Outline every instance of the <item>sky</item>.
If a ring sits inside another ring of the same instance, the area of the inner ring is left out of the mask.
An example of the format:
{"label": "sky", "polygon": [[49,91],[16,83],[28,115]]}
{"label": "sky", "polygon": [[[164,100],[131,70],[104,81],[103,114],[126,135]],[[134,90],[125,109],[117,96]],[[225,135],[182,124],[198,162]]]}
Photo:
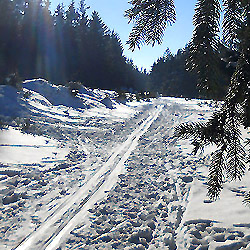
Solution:
{"label": "sky", "polygon": [[[146,68],[149,72],[154,62],[163,55],[168,47],[174,55],[179,49],[184,47],[190,40],[192,36],[193,28],[192,19],[193,17],[196,0],[175,0],[177,19],[176,23],[171,26],[168,26],[166,30],[163,42],[161,45],[149,46],[143,45],[141,49],[137,49],[133,52],[128,49],[126,42],[128,39],[132,26],[124,16],[124,11],[132,6],[128,2],[128,0],[85,0],[86,5],[90,7],[87,13],[91,16],[92,11],[96,10],[104,22],[109,28],[119,34],[124,48],[124,55],[128,58],[133,60],[134,64],[138,66],[139,69]],[[63,2],[67,10],[67,7],[72,0],[51,0],[51,10],[53,11],[59,3]],[[76,4],[79,2],[75,0]]]}

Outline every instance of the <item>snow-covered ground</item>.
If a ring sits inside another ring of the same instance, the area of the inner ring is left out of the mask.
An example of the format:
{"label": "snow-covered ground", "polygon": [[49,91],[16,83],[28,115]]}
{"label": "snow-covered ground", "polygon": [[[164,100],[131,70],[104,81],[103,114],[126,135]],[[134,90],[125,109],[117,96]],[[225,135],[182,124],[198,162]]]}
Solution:
{"label": "snow-covered ground", "polygon": [[22,91],[9,86],[0,86],[0,169],[0,249],[152,249],[250,249],[250,210],[242,204],[243,194],[250,189],[248,172],[241,183],[226,183],[220,199],[211,203],[206,196],[207,167],[209,163],[209,154],[195,156],[190,153],[192,149],[188,141],[177,141],[172,138],[174,127],[182,122],[205,120],[210,116],[215,107],[211,102],[196,100],[187,100],[179,98],[159,98],[148,101],[121,103],[117,101],[116,93],[111,91],[96,90],[80,87],[76,96],[65,87],[53,85],[41,79],[24,82]]}

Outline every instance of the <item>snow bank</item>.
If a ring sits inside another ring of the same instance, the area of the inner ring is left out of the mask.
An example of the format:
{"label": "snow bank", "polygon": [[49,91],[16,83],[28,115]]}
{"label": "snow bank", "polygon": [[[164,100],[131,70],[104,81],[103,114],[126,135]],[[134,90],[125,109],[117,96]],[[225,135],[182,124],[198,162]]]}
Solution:
{"label": "snow bank", "polygon": [[117,93],[114,91],[95,89],[91,89],[81,85],[77,85],[75,90],[70,87],[59,85],[55,85],[43,79],[35,79],[33,80],[27,80],[23,82],[22,90],[18,90],[11,86],[0,86],[0,116],[4,122],[8,117],[12,119],[17,118],[30,118],[35,114],[43,116],[48,116],[52,118],[64,121],[74,118],[74,122],[76,117],[80,116],[95,117],[103,117],[115,119],[119,119],[119,117],[129,117],[135,113],[134,111],[137,106],[129,106],[116,101]]}
{"label": "snow bank", "polygon": [[[96,90],[92,90],[83,86],[79,86],[79,88],[76,95],[73,94],[68,87],[60,85],[55,85],[48,82],[42,79],[35,80],[28,80],[24,81],[23,87],[27,90],[32,91],[38,93],[49,101],[53,105],[61,105],[74,108],[84,108],[82,109],[88,108],[92,106],[99,106],[103,103],[103,99],[107,99],[114,98],[115,92],[110,91]],[[107,106],[109,107],[109,103]]]}
{"label": "snow bank", "polygon": [[24,102],[20,97],[21,93],[14,87],[12,86],[0,85],[0,116],[11,117],[15,117],[24,115],[25,110],[26,111]]}
{"label": "snow bank", "polygon": [[50,162],[54,162],[55,163],[64,160],[69,151],[67,148],[62,149],[57,141],[41,136],[36,136],[29,134],[25,134],[18,130],[12,128],[0,130],[0,163],[5,164],[40,164]]}
{"label": "snow bank", "polygon": [[[0,86],[0,118],[6,128],[0,130],[0,216],[1,220],[0,227],[0,249],[9,249],[15,247],[28,234],[33,232],[42,223],[72,194],[89,179],[98,170],[111,154],[113,147],[127,139],[127,135],[133,130],[135,124],[141,121],[143,106],[140,102],[139,108],[135,104],[130,106],[122,104],[116,101],[116,92],[111,91],[87,88],[83,86],[76,86],[78,91],[73,92],[71,87],[58,86],[41,79],[24,81],[21,91],[9,86]],[[141,117],[134,115],[140,113]]]}

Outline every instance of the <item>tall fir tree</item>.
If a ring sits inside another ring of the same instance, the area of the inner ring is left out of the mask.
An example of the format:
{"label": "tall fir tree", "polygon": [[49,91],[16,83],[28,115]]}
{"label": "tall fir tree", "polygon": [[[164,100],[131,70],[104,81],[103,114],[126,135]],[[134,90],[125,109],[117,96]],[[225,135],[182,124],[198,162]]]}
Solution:
{"label": "tall fir tree", "polygon": [[[175,133],[176,137],[185,139],[193,137],[194,153],[210,144],[217,145],[217,150],[213,153],[211,164],[209,169],[208,190],[208,194],[211,199],[216,199],[219,195],[223,187],[224,178],[230,181],[235,180],[241,180],[246,170],[246,145],[242,142],[241,133],[242,126],[250,127],[250,100],[249,96],[250,82],[250,19],[250,4],[249,0],[224,0],[225,16],[223,25],[224,29],[224,37],[229,46],[237,41],[238,45],[236,47],[239,53],[239,58],[235,72],[232,77],[230,85],[222,108],[214,113],[212,117],[205,123],[200,123],[182,124],[177,127]],[[217,80],[207,69],[213,64],[217,65],[216,49],[218,45],[218,39],[220,8],[219,1],[215,0],[198,0],[194,18],[195,28],[193,40],[191,63],[192,68],[197,69],[200,76],[200,87],[206,90],[208,95],[216,88],[218,84]],[[145,1],[132,1],[136,13],[143,15],[138,20],[145,20],[147,17],[146,11],[154,10],[157,6],[155,1],[151,3],[151,7],[145,6],[144,11],[140,10],[136,10],[137,4]],[[130,36],[130,43],[134,44],[138,43],[142,43],[140,36],[147,37],[139,27],[135,25],[132,35],[136,33],[138,38],[134,36]],[[165,27],[161,26],[161,15],[157,19],[159,32],[161,35]],[[244,200],[250,204],[250,192]],[[151,37],[154,42],[158,41],[158,36]],[[205,59],[205,63],[199,59]],[[235,6],[241,7],[239,10]],[[204,54],[208,57],[208,61]]]}
{"label": "tall fir tree", "polygon": [[220,4],[218,0],[199,0],[196,5],[194,18],[193,21],[195,27],[192,40],[190,46],[190,57],[187,64],[189,70],[194,71],[198,74],[198,87],[202,95],[210,98],[217,97],[220,91],[219,86],[220,86],[218,69],[220,60],[218,54],[219,37],[218,35],[219,31],[220,11],[221,11]]}
{"label": "tall fir tree", "polygon": [[23,5],[24,5],[24,1],[21,0],[16,2],[7,0],[2,0],[0,3],[1,14],[0,19],[0,81],[5,83],[6,78],[18,71],[18,63],[17,57],[19,49],[20,41],[20,24],[21,16],[20,12]]}
{"label": "tall fir tree", "polygon": [[[79,64],[80,60],[79,59],[78,49],[77,36],[77,28],[79,24],[79,20],[80,16],[78,12],[75,7],[75,3],[74,0],[72,0],[68,8],[65,13],[64,38],[63,38],[65,53],[66,60],[67,64],[67,69],[66,67],[67,73],[67,81],[71,80],[75,81],[78,80],[77,77],[77,73],[76,69]],[[71,59],[74,58],[74,60]]]}
{"label": "tall fir tree", "polygon": [[89,25],[88,27],[89,22],[88,17],[86,12],[89,7],[85,5],[85,0],[81,0],[80,2],[79,13],[78,25],[76,28],[76,32],[77,48],[78,56],[79,58],[76,72],[77,76],[77,79],[81,80],[84,83],[88,82],[88,63],[90,55],[88,49],[87,50],[89,43]]}
{"label": "tall fir tree", "polygon": [[[176,136],[180,138],[193,138],[193,144],[195,147],[195,152],[209,144],[213,144],[217,146],[217,150],[212,154],[212,161],[209,169],[208,194],[211,199],[216,199],[219,195],[223,187],[224,178],[230,181],[237,180],[241,180],[245,173],[247,161],[246,157],[247,149],[247,145],[242,141],[241,128],[250,126],[249,105],[250,101],[249,97],[250,79],[250,66],[249,62],[250,56],[250,44],[249,40],[250,36],[249,15],[250,7],[248,1],[241,1],[242,5],[242,20],[238,28],[233,32],[237,32],[238,48],[240,54],[235,73],[233,74],[225,100],[221,110],[215,112],[209,121],[205,123],[182,124],[176,128]],[[226,11],[226,19],[224,19],[224,34],[232,34],[231,26],[226,22],[230,23],[234,15],[234,11]],[[249,201],[250,195],[246,196],[246,201]],[[235,36],[227,36],[233,38]]]}
{"label": "tall fir tree", "polygon": [[[94,11],[92,14],[92,18],[90,19],[89,26],[89,42],[88,46],[89,52],[89,58],[88,67],[89,71],[88,74],[91,80],[96,87],[101,87],[106,88],[104,81],[105,81],[103,77],[105,74],[105,58],[106,60],[105,48],[109,33],[109,29],[108,28],[102,20],[98,13],[99,12]],[[97,67],[99,71],[99,74],[93,74],[96,70]]]}
{"label": "tall fir tree", "polygon": [[65,28],[65,6],[62,4],[58,4],[56,9],[54,13],[55,31],[55,37],[56,51],[55,55],[56,59],[55,60],[57,64],[56,67],[57,69],[53,77],[55,82],[60,82],[65,83],[67,80],[67,63],[64,46]]}

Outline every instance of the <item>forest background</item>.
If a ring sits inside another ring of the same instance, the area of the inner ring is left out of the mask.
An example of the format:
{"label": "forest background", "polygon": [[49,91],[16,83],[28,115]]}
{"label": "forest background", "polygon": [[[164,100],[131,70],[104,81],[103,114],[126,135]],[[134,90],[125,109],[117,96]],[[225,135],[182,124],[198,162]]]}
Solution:
{"label": "forest background", "polygon": [[[63,4],[59,4],[53,14],[50,9],[50,2],[46,0],[1,0],[0,5],[1,12],[0,21],[0,84],[10,84],[14,85],[21,80],[35,78],[44,78],[54,83],[67,85],[73,82],[77,82],[86,86],[94,88],[110,89],[118,91],[142,92],[149,91],[153,97],[160,94],[167,96],[200,97],[206,97],[197,90],[197,74],[187,70],[186,62],[190,55],[188,43],[184,48],[180,48],[174,56],[167,47],[165,52],[152,66],[150,72],[139,68],[129,59],[124,56],[122,44],[118,34],[107,27],[97,12],[93,11],[90,18],[87,14],[87,7],[84,0],[77,4],[73,1],[66,8]],[[220,85],[218,89],[219,96],[211,96],[217,99],[223,97],[235,67],[228,63],[235,56],[235,52],[221,44],[217,53],[218,58],[220,62],[218,66]]]}

